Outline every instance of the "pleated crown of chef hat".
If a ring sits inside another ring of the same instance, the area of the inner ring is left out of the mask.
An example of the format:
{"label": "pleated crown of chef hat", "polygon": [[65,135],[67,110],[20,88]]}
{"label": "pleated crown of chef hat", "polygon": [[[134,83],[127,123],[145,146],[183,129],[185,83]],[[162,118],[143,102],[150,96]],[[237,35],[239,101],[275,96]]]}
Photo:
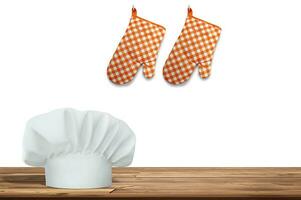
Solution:
{"label": "pleated crown of chef hat", "polygon": [[135,135],[126,123],[106,113],[91,111],[79,111],[72,109],[61,109],[37,116],[29,120],[26,127],[23,144],[24,153],[23,157],[26,164],[34,166],[41,166],[45,168],[46,186],[61,188],[90,188],[109,187],[112,183],[112,166],[128,166],[132,161],[135,148]]}

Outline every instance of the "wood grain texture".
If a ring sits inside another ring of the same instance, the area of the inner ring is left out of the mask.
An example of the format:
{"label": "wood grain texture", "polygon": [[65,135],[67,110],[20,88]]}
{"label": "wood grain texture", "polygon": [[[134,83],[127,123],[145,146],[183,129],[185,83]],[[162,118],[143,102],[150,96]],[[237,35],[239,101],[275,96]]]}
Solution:
{"label": "wood grain texture", "polygon": [[181,199],[278,199],[301,199],[301,168],[113,168],[113,184],[111,188],[97,189],[72,190],[68,189],[58,189],[45,187],[44,170],[41,168],[0,168],[0,199],[58,199],[75,199],[79,198],[100,199],[170,199],[174,198]]}

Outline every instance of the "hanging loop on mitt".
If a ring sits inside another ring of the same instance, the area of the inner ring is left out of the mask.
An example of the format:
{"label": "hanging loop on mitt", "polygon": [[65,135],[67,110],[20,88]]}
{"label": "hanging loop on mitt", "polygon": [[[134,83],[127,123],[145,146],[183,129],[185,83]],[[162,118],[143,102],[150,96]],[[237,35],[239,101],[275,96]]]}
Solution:
{"label": "hanging loop on mitt", "polygon": [[132,16],[135,17],[137,16],[137,11],[135,7],[134,6],[133,4],[132,11]]}
{"label": "hanging loop on mitt", "polygon": [[188,16],[191,17],[193,16],[193,12],[190,6],[188,6]]}

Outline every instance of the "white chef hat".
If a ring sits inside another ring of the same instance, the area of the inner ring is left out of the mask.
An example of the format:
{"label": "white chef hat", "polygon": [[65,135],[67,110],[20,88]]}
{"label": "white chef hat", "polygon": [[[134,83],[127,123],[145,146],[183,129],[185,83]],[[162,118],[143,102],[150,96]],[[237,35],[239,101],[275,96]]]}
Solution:
{"label": "white chef hat", "polygon": [[127,124],[106,113],[91,111],[79,111],[72,109],[60,109],[48,113],[37,116],[28,121],[25,132],[23,144],[24,152],[24,160],[26,164],[34,166],[41,166],[45,167],[46,184],[48,186],[62,188],[90,188],[107,187],[111,186],[112,182],[111,170],[112,166],[127,166],[132,162],[135,146],[135,136]]}

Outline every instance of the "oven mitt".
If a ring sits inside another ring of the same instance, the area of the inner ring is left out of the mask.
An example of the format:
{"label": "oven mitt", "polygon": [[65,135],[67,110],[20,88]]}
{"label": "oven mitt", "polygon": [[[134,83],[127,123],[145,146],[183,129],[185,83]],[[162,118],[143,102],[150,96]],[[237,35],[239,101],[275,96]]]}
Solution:
{"label": "oven mitt", "polygon": [[163,69],[163,73],[165,80],[172,84],[181,84],[188,80],[192,74],[196,66],[199,68],[199,74],[202,78],[206,78],[210,76],[211,72],[211,64],[213,57],[214,52],[221,32],[221,28],[217,26],[195,17],[193,15],[192,9],[188,7],[188,15],[184,27],[173,48],[167,60]]}
{"label": "oven mitt", "polygon": [[152,78],[155,73],[155,65],[159,48],[165,33],[165,29],[163,26],[159,25],[137,16],[137,12],[134,7],[132,10],[132,17],[129,24],[127,29],[118,46],[111,60],[107,69],[107,73],[108,77],[113,83],[121,85],[125,84],[129,82],[134,78],[137,73],[139,68],[143,66],[143,73],[146,78]]}

